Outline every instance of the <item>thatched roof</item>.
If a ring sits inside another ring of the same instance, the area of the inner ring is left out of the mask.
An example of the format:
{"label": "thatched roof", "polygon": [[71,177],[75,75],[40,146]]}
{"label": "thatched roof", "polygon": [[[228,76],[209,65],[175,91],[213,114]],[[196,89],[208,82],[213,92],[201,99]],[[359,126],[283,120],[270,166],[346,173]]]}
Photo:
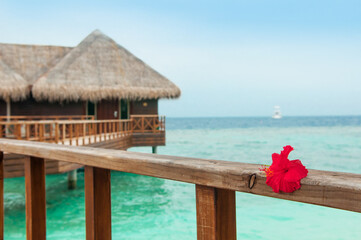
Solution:
{"label": "thatched roof", "polygon": [[0,60],[0,99],[8,100],[10,98],[14,100],[18,100],[24,98],[25,98],[29,91],[28,82],[21,76],[19,74],[15,72]]}
{"label": "thatched roof", "polygon": [[38,78],[52,67],[69,52],[72,48],[65,47],[51,46],[24,45],[14,44],[0,44],[0,99],[6,99],[9,97],[14,100],[24,99],[28,94],[31,86]]}
{"label": "thatched roof", "polygon": [[[180,90],[177,86],[119,45],[114,41],[99,31],[94,31],[77,46],[73,48],[44,46],[35,46],[0,44],[0,58],[8,68],[22,77],[32,88],[32,93],[35,99],[53,101],[86,100],[97,101],[103,99],[144,99],[175,98],[180,96]],[[0,86],[0,99],[4,94],[2,89]],[[6,80],[9,84],[6,85],[13,85],[11,80]],[[0,84],[2,75],[0,71]],[[14,94],[13,98],[18,95]],[[24,96],[25,92],[20,96]]]}

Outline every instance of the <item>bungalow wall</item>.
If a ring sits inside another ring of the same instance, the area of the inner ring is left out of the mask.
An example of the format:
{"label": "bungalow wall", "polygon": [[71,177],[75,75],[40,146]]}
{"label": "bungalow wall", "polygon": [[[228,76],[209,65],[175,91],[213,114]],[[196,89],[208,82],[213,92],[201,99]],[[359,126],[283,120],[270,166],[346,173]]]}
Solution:
{"label": "bungalow wall", "polygon": [[[15,116],[40,115],[86,115],[86,102],[65,102],[61,103],[57,102],[51,103],[45,101],[43,102],[37,102],[34,98],[29,98],[23,101],[15,102],[11,102],[11,115]],[[158,114],[158,99],[152,100],[130,101],[129,107],[130,105],[129,113],[132,115],[149,115]],[[120,117],[119,100],[104,100],[97,103],[98,119],[117,119]],[[0,99],[0,116],[6,116],[6,102]]]}
{"label": "bungalow wall", "polygon": [[85,106],[85,102],[64,102],[60,103],[58,102],[50,103],[45,101],[39,102],[32,98],[27,99],[22,101],[16,102],[11,102],[11,115],[15,116],[42,115],[86,115]]}
{"label": "bungalow wall", "polygon": [[119,100],[101,100],[101,101],[97,103],[97,118],[98,120],[111,119],[118,119],[120,118],[119,107]]}
{"label": "bungalow wall", "polygon": [[6,102],[2,100],[0,100],[0,116],[5,116],[6,114]]}
{"label": "bungalow wall", "polygon": [[130,114],[133,115],[157,115],[158,113],[158,101],[157,99],[153,99],[151,100],[132,101],[130,103]]}

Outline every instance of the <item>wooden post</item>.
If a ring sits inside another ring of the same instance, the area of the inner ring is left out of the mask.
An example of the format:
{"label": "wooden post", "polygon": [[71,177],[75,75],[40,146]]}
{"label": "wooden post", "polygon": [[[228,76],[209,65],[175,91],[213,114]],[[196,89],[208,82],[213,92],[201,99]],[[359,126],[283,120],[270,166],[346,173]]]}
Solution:
{"label": "wooden post", "polygon": [[152,152],[153,154],[157,154],[157,146],[152,146]]}
{"label": "wooden post", "polygon": [[75,132],[76,142],[76,146],[80,145],[79,144],[79,124],[74,124]]}
{"label": "wooden post", "polygon": [[41,142],[44,140],[44,124],[40,124],[39,127],[39,138]]}
{"label": "wooden post", "polygon": [[62,124],[62,144],[66,143],[65,142],[66,134],[66,125],[64,124]]}
{"label": "wooden post", "polygon": [[76,170],[69,171],[68,174],[68,189],[74,189],[76,188],[77,180],[77,170],[75,169]]}
{"label": "wooden post", "polygon": [[59,124],[57,121],[55,124],[55,143],[58,143],[59,141]]}
{"label": "wooden post", "polygon": [[227,190],[204,186],[200,185],[196,185],[196,196],[197,218],[197,240],[236,240],[236,217],[235,196],[235,192],[231,190]]}
{"label": "wooden post", "polygon": [[46,239],[46,205],[45,182],[45,174],[44,159],[34,157],[30,157],[30,159],[26,159],[25,164],[25,176],[26,198],[26,222],[27,240],[41,240]]}
{"label": "wooden post", "polygon": [[3,152],[0,152],[0,240],[3,240],[4,238],[4,181],[3,164],[3,159],[4,155]]}
{"label": "wooden post", "polygon": [[153,127],[153,132],[155,133],[157,129],[156,124],[156,117],[153,117],[153,124],[152,129]]}
{"label": "wooden post", "polygon": [[73,125],[71,122],[69,125],[69,137],[70,145],[74,144],[73,143],[73,138],[72,140],[73,136]]}
{"label": "wooden post", "polygon": [[100,123],[99,124],[99,133],[100,133],[99,137],[99,141],[102,141],[101,137],[102,137],[103,130],[102,129],[102,125],[104,124]]}
{"label": "wooden post", "polygon": [[[83,130],[82,134],[83,138],[82,145],[85,145],[86,131],[86,124],[84,123],[81,125],[83,126]],[[89,143],[90,145],[90,142]]]}
{"label": "wooden post", "polygon": [[110,171],[109,169],[105,169],[87,166],[85,166],[85,194],[86,216],[86,240],[111,240],[111,208]]}
{"label": "wooden post", "polygon": [[30,140],[29,139],[31,135],[30,130],[30,126],[31,125],[27,124],[24,126],[26,127],[25,132],[26,130],[26,140]]}

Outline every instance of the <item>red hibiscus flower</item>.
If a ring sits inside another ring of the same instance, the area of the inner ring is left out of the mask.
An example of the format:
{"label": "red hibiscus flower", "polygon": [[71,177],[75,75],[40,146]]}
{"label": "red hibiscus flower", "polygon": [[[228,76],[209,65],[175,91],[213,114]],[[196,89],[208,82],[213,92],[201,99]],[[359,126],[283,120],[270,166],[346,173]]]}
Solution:
{"label": "red hibiscus flower", "polygon": [[272,153],[272,161],[273,159],[272,165],[268,168],[262,168],[261,170],[266,172],[267,177],[266,184],[272,187],[273,191],[277,193],[281,191],[286,193],[290,193],[298,190],[301,186],[300,182],[302,178],[306,177],[309,171],[302,164],[300,160],[289,160],[288,157],[289,153],[293,150],[293,146],[287,145],[281,153],[282,154]]}

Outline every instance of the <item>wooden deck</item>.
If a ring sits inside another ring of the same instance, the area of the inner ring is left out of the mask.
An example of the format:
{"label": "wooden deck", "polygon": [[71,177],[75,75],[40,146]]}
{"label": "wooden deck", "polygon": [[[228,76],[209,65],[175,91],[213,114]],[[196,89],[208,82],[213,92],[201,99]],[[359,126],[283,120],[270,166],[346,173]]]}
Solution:
{"label": "wooden deck", "polygon": [[[53,117],[53,121],[44,118],[40,118],[46,120],[34,120],[36,117],[28,121],[24,121],[24,117],[12,117],[12,121],[0,121],[0,138],[35,141],[53,143],[63,145],[86,146],[100,148],[125,150],[131,147],[146,146],[165,146],[165,120],[164,116],[152,115],[133,115],[129,120],[94,120],[91,118],[88,120],[82,120],[88,118],[81,116],[74,116],[74,118],[80,120],[57,120],[62,118],[62,116]],[[27,158],[22,155],[14,154],[5,154],[4,161],[4,178],[24,176],[24,162]],[[47,174],[63,173],[69,171],[82,167],[82,165],[66,162],[60,162],[55,160],[45,159],[45,170]]]}
{"label": "wooden deck", "polygon": [[[302,180],[302,188],[292,193],[274,193],[272,189],[266,185],[266,177],[264,172],[259,170],[261,165],[244,163],[170,156],[85,147],[59,145],[37,142],[0,139],[0,176],[3,176],[2,159],[2,152],[17,154],[28,156],[25,163],[27,238],[41,240],[46,239],[46,200],[44,159],[51,159],[85,166],[84,182],[85,186],[86,239],[91,240],[96,239],[111,240],[111,209],[110,170],[126,172],[189,183],[194,184],[196,193],[197,240],[236,240],[236,220],[247,221],[247,219],[236,219],[235,191],[318,205],[352,211],[361,213],[361,175],[348,173],[310,170],[308,176]],[[0,178],[0,239],[3,239],[3,178]]]}

